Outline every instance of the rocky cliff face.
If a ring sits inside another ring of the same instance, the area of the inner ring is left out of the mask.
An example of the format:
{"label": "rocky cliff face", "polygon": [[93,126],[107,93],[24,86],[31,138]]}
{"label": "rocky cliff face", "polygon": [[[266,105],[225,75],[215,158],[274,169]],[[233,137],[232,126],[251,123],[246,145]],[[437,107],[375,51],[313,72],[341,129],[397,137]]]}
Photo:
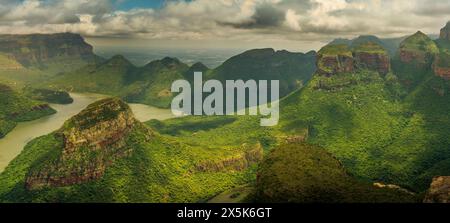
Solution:
{"label": "rocky cliff face", "polygon": [[390,70],[390,58],[388,52],[380,45],[373,42],[367,42],[361,44],[357,46],[353,49],[353,54],[356,61],[356,65],[360,68],[376,71],[385,76]]}
{"label": "rocky cliff face", "polygon": [[435,74],[445,79],[450,79],[450,22],[448,23],[447,23],[445,27],[441,29],[440,39],[436,40],[437,45],[439,48],[440,52],[435,58],[433,65],[433,69]]}
{"label": "rocky cliff face", "polygon": [[353,72],[357,69],[366,69],[376,71],[384,75],[390,71],[390,59],[386,50],[376,43],[368,42],[351,48],[346,45],[329,45],[321,49],[318,54],[317,61],[318,73],[322,75],[329,76],[342,73],[349,73]]}
{"label": "rocky cliff face", "polygon": [[93,47],[85,42],[83,38],[78,34],[64,33],[52,34],[48,35],[44,34],[20,35],[0,35],[0,52],[6,54],[19,62],[23,65],[27,66],[39,63],[44,63],[54,59],[69,58],[79,58],[83,60],[91,60],[96,57],[93,52]]}
{"label": "rocky cliff face", "polygon": [[319,55],[317,59],[319,64],[318,65],[319,69],[318,70],[319,73],[324,75],[329,76],[336,74],[343,73],[350,73],[354,71],[354,58],[349,56],[343,55],[337,55],[333,56],[325,55]]}
{"label": "rocky cliff face", "polygon": [[431,185],[424,199],[424,203],[450,203],[450,176],[438,176],[440,177],[435,177],[432,181]]}
{"label": "rocky cliff face", "polygon": [[55,133],[55,137],[62,140],[62,147],[54,151],[54,158],[45,161],[36,167],[32,168],[26,179],[26,187],[31,190],[51,186],[66,186],[81,183],[100,178],[104,173],[107,167],[113,163],[115,159],[130,155],[133,148],[128,148],[126,142],[127,135],[135,128],[145,128],[136,120],[127,104],[118,99],[105,99],[91,105],[76,116],[67,121],[62,128]]}
{"label": "rocky cliff face", "polygon": [[440,39],[444,39],[445,40],[450,41],[450,22],[448,22],[445,27],[443,27],[440,31]]}
{"label": "rocky cliff face", "polygon": [[390,70],[390,60],[388,55],[378,54],[364,52],[360,52],[355,54],[355,56],[357,63],[370,70],[374,70],[380,73],[381,74],[386,75]]}
{"label": "rocky cliff face", "polygon": [[437,57],[436,57],[433,67],[434,72],[436,75],[448,80],[450,80],[450,64],[446,64],[446,65],[441,61],[444,60],[443,57],[450,57],[447,55],[442,55]]}

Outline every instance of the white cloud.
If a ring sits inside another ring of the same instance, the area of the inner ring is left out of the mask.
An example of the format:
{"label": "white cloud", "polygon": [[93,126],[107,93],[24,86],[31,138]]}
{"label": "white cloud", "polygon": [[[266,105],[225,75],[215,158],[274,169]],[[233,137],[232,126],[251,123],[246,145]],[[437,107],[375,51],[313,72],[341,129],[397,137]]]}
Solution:
{"label": "white cloud", "polygon": [[[350,37],[362,34],[375,34],[386,37],[408,35],[419,29],[429,33],[436,33],[450,18],[450,2],[446,0],[283,0],[207,0],[179,1],[168,1],[162,9],[136,9],[128,11],[122,11],[114,10],[114,0],[83,0],[79,1],[67,0],[27,0],[23,1],[5,0],[0,0],[0,33],[21,33],[42,32],[46,33],[71,31],[90,36],[116,36],[132,38],[183,40],[231,40],[252,42],[257,41],[311,41],[315,40],[323,41],[338,37]],[[278,19],[274,19],[280,12],[283,16]]]}

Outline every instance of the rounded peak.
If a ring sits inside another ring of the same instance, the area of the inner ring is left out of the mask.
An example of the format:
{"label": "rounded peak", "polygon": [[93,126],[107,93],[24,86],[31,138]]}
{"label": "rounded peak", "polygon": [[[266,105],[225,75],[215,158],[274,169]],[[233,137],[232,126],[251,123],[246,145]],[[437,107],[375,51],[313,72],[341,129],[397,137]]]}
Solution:
{"label": "rounded peak", "polygon": [[410,50],[423,51],[431,53],[438,53],[439,51],[438,47],[437,46],[433,40],[428,36],[422,32],[418,31],[413,35],[408,37],[400,44],[400,48],[403,49]]}
{"label": "rounded peak", "polygon": [[191,70],[202,71],[209,70],[209,68],[207,66],[200,62],[198,62],[194,64],[190,67]]}
{"label": "rounded peak", "polygon": [[413,35],[427,36],[426,34],[419,30],[420,31],[418,31]]}
{"label": "rounded peak", "polygon": [[166,66],[175,64],[179,64],[181,63],[179,59],[174,57],[166,57],[162,59],[161,62],[163,64]]}

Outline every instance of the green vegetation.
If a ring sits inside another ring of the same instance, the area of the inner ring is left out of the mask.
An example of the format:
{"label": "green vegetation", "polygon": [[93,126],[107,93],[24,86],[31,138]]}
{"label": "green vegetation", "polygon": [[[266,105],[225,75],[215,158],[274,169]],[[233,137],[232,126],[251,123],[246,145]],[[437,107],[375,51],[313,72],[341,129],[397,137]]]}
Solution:
{"label": "green vegetation", "polygon": [[174,95],[169,91],[174,80],[184,79],[192,81],[194,71],[201,71],[205,73],[205,79],[217,79],[223,81],[233,79],[280,80],[280,94],[283,96],[303,86],[311,77],[315,69],[315,53],[302,54],[283,51],[276,52],[272,49],[263,49],[261,50],[252,50],[231,58],[214,70],[210,70],[201,63],[196,63],[190,67],[174,58],[166,58],[154,61],[143,67],[136,67],[121,56],[116,56],[105,62],[85,67],[76,71],[59,75],[42,85],[43,88],[62,89],[69,91],[74,91],[100,93],[121,97],[128,102],[140,103],[152,105],[157,107],[168,108]]}
{"label": "green vegetation", "polygon": [[286,51],[276,51],[272,49],[257,49],[253,50],[250,50],[229,59],[216,69],[208,71],[205,79],[216,79],[224,82],[226,80],[239,80],[237,79],[247,80],[252,79],[257,81],[260,80],[280,80],[280,96],[282,97],[300,88],[309,81],[316,69],[315,60],[316,53],[312,51],[306,54],[300,53],[293,53]]}
{"label": "green vegetation", "polygon": [[0,176],[0,201],[5,202],[195,202],[205,200],[233,186],[244,184],[254,177],[255,165],[243,171],[226,170],[220,171],[197,171],[195,167],[199,162],[213,159],[220,160],[242,152],[241,148],[230,149],[193,147],[165,137],[156,136],[147,142],[145,133],[137,129],[127,137],[127,146],[134,149],[131,156],[117,160],[112,166],[108,168],[104,176],[100,180],[72,186],[53,188],[47,188],[36,191],[26,191],[24,177],[32,166],[56,155],[56,148],[60,148],[60,142],[52,135],[45,136],[35,140],[28,145],[20,156],[16,158]]}
{"label": "green vegetation", "polygon": [[30,121],[48,115],[55,113],[56,111],[51,108],[46,104],[36,101],[30,99],[15,91],[11,87],[4,85],[0,84],[0,138],[4,137],[6,134],[14,128],[17,122]]}
{"label": "green vegetation", "polygon": [[179,79],[183,79],[183,74],[190,68],[176,59],[171,58],[167,58],[150,63],[144,67],[136,67],[123,57],[119,55],[99,64],[91,65],[75,71],[59,75],[52,79],[46,84],[42,86],[46,88],[61,89],[71,91],[101,93],[120,97],[130,102],[142,103],[164,108],[169,107],[173,96],[170,90],[172,82]]}
{"label": "green vegetation", "polygon": [[417,51],[424,52],[432,54],[436,54],[440,51],[439,50],[435,43],[425,34],[419,31],[415,34],[407,38],[401,43],[400,48],[403,49],[413,51]]}
{"label": "green vegetation", "polygon": [[[127,133],[123,149],[132,151],[130,155],[114,160],[101,178],[72,186],[50,187],[30,191],[25,189],[25,179],[33,170],[52,169],[61,154],[64,143],[57,133],[34,139],[0,176],[0,202],[184,202],[225,201],[291,202],[415,202],[420,198],[400,188],[376,187],[372,183],[394,184],[419,194],[425,191],[433,176],[448,175],[450,171],[450,82],[434,75],[430,65],[437,53],[446,54],[446,43],[437,41],[437,45],[424,34],[419,32],[400,43],[400,49],[404,54],[392,60],[393,71],[383,76],[374,71],[359,69],[351,73],[340,72],[329,77],[321,75],[310,76],[315,69],[314,53],[298,54],[267,49],[249,51],[230,59],[217,69],[211,70],[201,64],[190,67],[173,58],[155,61],[143,67],[136,67],[119,55],[107,61],[90,65],[76,71],[58,75],[44,86],[56,89],[96,92],[118,96],[130,102],[139,102],[167,108],[173,96],[168,89],[173,80],[185,78],[192,81],[191,73],[197,69],[206,72],[206,79],[280,79],[282,95],[287,95],[280,103],[280,124],[275,127],[261,127],[257,116],[186,117],[162,121],[153,120],[146,123],[150,128],[140,124]],[[362,37],[355,40],[327,46],[318,52],[318,56],[351,56],[355,52],[387,53],[373,37]],[[98,116],[86,118],[83,112],[65,124],[62,129],[84,130],[104,121],[118,118],[118,111],[105,107],[101,100],[88,107],[85,112],[99,111]],[[0,109],[0,135],[14,127],[16,121],[25,120],[33,115],[14,111],[27,111],[29,100],[20,97]],[[99,159],[98,154],[81,147],[74,162]],[[5,88],[0,94],[2,104],[11,95],[11,88]],[[268,155],[258,168],[259,148]],[[445,59],[439,62],[448,65],[449,61]],[[301,83],[308,83],[299,90]],[[417,61],[404,62],[411,58]]]}
{"label": "green vegetation", "polygon": [[86,43],[80,35],[69,33],[60,33],[58,34],[7,35],[0,35],[0,82],[15,85],[22,87],[28,84],[38,84],[58,74],[75,70],[95,62],[104,60],[96,55],[92,52],[93,47]]}
{"label": "green vegetation", "polygon": [[43,101],[50,103],[57,104],[69,104],[73,103],[73,100],[67,92],[63,91],[59,91],[47,89],[34,89],[30,87],[26,87],[23,91],[26,96],[34,100]]}
{"label": "green vegetation", "polygon": [[[130,155],[115,159],[100,179],[74,185],[61,187],[47,187],[27,190],[25,186],[26,177],[40,170],[56,171],[60,168],[65,169],[69,166],[86,160],[97,161],[88,163],[93,164],[97,162],[99,153],[87,148],[79,148],[76,153],[70,154],[71,160],[64,160],[65,165],[60,165],[58,160],[62,157],[63,140],[57,132],[36,139],[29,143],[21,154],[15,159],[10,164],[0,176],[0,202],[195,202],[206,201],[223,191],[254,181],[255,172],[257,167],[255,163],[262,154],[262,149],[259,143],[250,138],[239,142],[221,141],[214,143],[210,141],[185,142],[184,137],[188,138],[187,130],[182,132],[184,136],[180,138],[156,133],[141,124],[136,124],[123,139],[125,143],[121,151],[131,151]],[[60,131],[72,129],[85,129],[80,122],[85,113],[94,113],[109,120],[108,110],[102,109],[106,100],[102,100],[91,105],[69,122],[66,123]],[[222,131],[240,128],[237,124],[231,122],[224,125]],[[206,129],[205,128],[190,137],[203,139]],[[218,124],[208,124],[208,119],[202,122],[212,127]],[[247,136],[261,133],[249,132]],[[99,124],[106,119],[94,121]],[[108,151],[112,148],[104,149]]]}
{"label": "green vegetation", "polygon": [[400,48],[396,56],[392,61],[392,68],[401,83],[405,86],[407,91],[412,91],[429,76],[431,75],[432,71],[431,67],[435,57],[439,52],[437,45],[426,35],[419,31],[415,34],[407,38],[400,44]]}
{"label": "green vegetation", "polygon": [[303,132],[306,128],[309,133],[308,142],[322,147],[337,157],[351,173],[361,179],[398,184],[419,191],[423,191],[432,178],[420,184],[414,180],[434,164],[446,159],[449,153],[444,152],[450,145],[448,138],[450,131],[448,123],[449,106],[448,81],[432,76],[410,95],[406,96],[401,85],[395,83],[395,78],[386,75],[386,80],[372,72],[361,71],[354,74],[337,75],[330,78],[316,76],[307,87],[282,101],[281,131],[294,132]]}
{"label": "green vegetation", "polygon": [[257,202],[296,203],[357,203],[361,202],[365,203],[392,202],[418,202],[414,195],[400,189],[396,189],[378,188],[369,183],[359,182],[349,175],[340,163],[330,154],[321,148],[305,144],[290,144],[284,145],[271,151],[260,166],[258,172],[259,177],[257,182],[255,195],[253,199]]}

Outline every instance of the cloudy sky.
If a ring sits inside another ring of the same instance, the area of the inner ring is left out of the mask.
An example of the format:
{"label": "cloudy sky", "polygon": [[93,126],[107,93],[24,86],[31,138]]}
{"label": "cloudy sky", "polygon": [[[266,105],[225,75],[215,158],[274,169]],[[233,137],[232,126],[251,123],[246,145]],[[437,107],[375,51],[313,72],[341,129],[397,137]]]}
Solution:
{"label": "cloudy sky", "polygon": [[10,34],[73,32],[82,34],[95,44],[102,45],[122,45],[171,47],[238,48],[271,47],[302,51],[319,48],[323,43],[338,37],[353,37],[363,34],[374,34],[381,37],[397,37],[411,34],[418,30],[431,34],[437,34],[439,30],[450,18],[450,1],[446,0],[77,0],[0,0],[0,33]]}

